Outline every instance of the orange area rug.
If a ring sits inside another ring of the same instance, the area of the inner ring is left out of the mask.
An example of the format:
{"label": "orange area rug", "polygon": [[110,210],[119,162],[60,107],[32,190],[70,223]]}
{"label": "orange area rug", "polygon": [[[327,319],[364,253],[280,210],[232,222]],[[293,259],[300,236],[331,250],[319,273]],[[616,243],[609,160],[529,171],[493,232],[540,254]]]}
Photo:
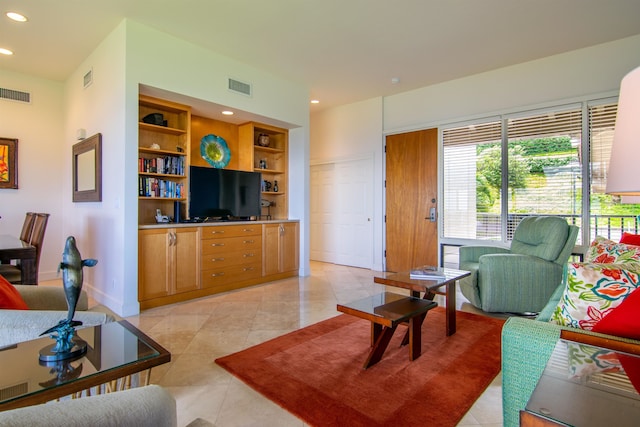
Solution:
{"label": "orange area rug", "polygon": [[369,352],[371,322],[347,315],[340,315],[236,353],[217,359],[217,363],[260,393],[312,426],[455,426],[500,371],[500,349],[503,320],[457,311],[457,333],[449,337],[445,335],[445,310],[439,307],[429,311],[422,328],[422,355],[410,363],[407,346],[399,346],[406,327],[399,327],[380,362],[364,371],[362,366]]}

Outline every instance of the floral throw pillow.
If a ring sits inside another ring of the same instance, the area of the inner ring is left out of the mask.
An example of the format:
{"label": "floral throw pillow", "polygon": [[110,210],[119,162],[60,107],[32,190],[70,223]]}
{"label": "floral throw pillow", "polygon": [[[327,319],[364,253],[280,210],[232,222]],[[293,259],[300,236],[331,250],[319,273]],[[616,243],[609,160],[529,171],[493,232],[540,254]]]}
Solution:
{"label": "floral throw pillow", "polygon": [[631,262],[640,263],[640,246],[631,245],[623,243],[619,243],[599,236],[594,239],[584,257],[585,262],[592,263],[622,263]]}
{"label": "floral throw pillow", "polygon": [[604,317],[610,313],[632,292],[639,286],[640,263],[630,262],[626,263],[607,264],[589,263],[569,263],[568,268],[567,285],[557,307],[551,317],[550,322],[565,326],[590,330]]}

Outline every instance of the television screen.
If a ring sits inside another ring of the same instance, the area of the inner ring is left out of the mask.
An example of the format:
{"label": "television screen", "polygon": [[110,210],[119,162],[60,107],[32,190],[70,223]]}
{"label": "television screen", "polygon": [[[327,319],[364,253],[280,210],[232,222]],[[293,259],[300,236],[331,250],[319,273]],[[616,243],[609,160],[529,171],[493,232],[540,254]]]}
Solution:
{"label": "television screen", "polygon": [[205,220],[239,220],[256,219],[260,216],[261,174],[257,172],[251,172],[195,166],[190,166],[189,203],[189,215],[191,219],[199,218]]}

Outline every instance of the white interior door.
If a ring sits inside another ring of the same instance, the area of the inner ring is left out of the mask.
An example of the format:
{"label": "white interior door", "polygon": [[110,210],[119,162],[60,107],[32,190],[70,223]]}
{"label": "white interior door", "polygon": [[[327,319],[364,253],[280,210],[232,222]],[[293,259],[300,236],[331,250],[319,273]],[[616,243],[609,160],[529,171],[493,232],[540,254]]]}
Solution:
{"label": "white interior door", "polygon": [[310,167],[310,259],[325,262],[336,263],[337,255],[333,252],[337,245],[335,233],[336,229],[335,222],[337,218],[336,210],[337,206],[333,199],[335,196],[334,192],[335,182],[335,164],[324,164]]}
{"label": "white interior door", "polygon": [[364,268],[372,268],[373,262],[373,159],[359,159],[312,166],[310,175],[311,191],[310,207],[311,211],[310,223],[311,231],[310,242],[311,250],[310,259]]}

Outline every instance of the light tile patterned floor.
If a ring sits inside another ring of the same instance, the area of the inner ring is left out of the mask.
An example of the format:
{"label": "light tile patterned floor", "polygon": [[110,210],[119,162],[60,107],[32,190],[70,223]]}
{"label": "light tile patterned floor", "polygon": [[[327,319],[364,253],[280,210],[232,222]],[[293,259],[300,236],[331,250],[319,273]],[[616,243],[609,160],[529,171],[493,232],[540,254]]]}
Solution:
{"label": "light tile patterned floor", "polygon": [[[172,352],[172,363],[153,369],[151,381],[167,388],[176,397],[178,410],[178,424],[183,427],[196,418],[201,418],[219,427],[246,426],[305,426],[303,422],[256,392],[215,364],[214,359],[337,315],[336,305],[380,292],[384,287],[373,283],[374,271],[331,264],[312,262],[310,277],[288,279],[246,289],[146,311],[139,315],[127,319]],[[460,426],[502,426],[501,399],[501,379],[499,375],[462,420]],[[476,311],[458,292],[458,308],[464,311]]]}

